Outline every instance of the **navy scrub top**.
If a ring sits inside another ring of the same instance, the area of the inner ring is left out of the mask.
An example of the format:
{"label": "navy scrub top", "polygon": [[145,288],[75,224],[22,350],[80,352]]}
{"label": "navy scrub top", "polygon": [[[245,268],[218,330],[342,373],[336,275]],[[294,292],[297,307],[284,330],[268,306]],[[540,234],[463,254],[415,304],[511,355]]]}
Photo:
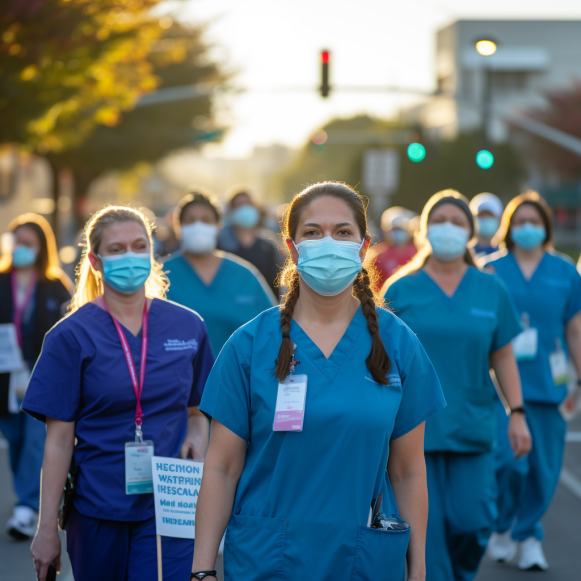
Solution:
{"label": "navy scrub top", "polygon": [[[41,355],[35,367],[21,408],[38,419],[45,421],[47,417],[66,422],[74,422],[77,441],[74,452],[74,460],[79,469],[77,489],[74,498],[75,507],[85,516],[116,521],[139,521],[154,517],[153,494],[125,495],[125,443],[135,440],[135,413],[136,401],[126,360],[111,315],[94,304],[88,303],[55,325],[46,335]],[[153,299],[149,308],[147,362],[141,403],[143,411],[143,438],[154,442],[156,456],[177,457],[187,432],[188,418],[187,408],[199,405],[207,377],[214,361],[205,326],[197,313],[168,301]],[[141,330],[137,337],[124,328],[139,376],[142,339]]]}
{"label": "navy scrub top", "polygon": [[225,578],[240,581],[259,579],[344,579],[349,578],[365,580],[385,577],[385,570],[392,570],[394,580],[403,579],[405,556],[409,531],[377,531],[366,526],[372,500],[382,491],[386,500],[388,493],[385,475],[391,440],[403,436],[446,405],[439,382],[431,363],[413,333],[392,313],[379,309],[379,329],[391,361],[388,386],[378,385],[364,363],[371,349],[371,338],[360,306],[348,328],[328,359],[294,320],[291,325],[290,338],[296,345],[297,373],[308,376],[303,432],[272,432],[278,386],[273,370],[281,343],[280,312],[277,307],[266,311],[234,333],[221,352],[207,382],[199,409],[248,442],[245,464],[238,486],[225,544]]}
{"label": "navy scrub top", "polygon": [[566,325],[581,309],[581,277],[572,264],[563,258],[546,252],[530,280],[526,280],[513,254],[509,252],[502,256],[492,255],[487,263],[504,282],[513,300],[520,315],[528,313],[531,327],[538,329],[538,345],[536,357],[530,360],[519,361],[519,369],[525,401],[558,404],[567,396],[567,384],[554,385],[548,356],[556,349],[556,339],[559,339],[563,351],[567,353],[566,334]]}
{"label": "navy scrub top", "polygon": [[495,275],[483,272],[470,265],[452,297],[448,297],[430,276],[421,269],[401,278],[388,287],[385,297],[396,314],[402,318],[416,334],[435,367],[448,404],[447,409],[426,421],[425,451],[486,452],[492,449],[495,436],[495,391],[489,372],[490,353],[507,345],[521,330],[517,314],[508,293],[503,284]]}
{"label": "navy scrub top", "polygon": [[252,319],[263,311],[274,306],[277,302],[270,288],[261,274],[251,263],[229,253],[223,253],[223,260],[212,282],[208,285],[201,279],[183,255],[179,254],[164,263],[164,268],[170,281],[170,287],[167,294],[168,299],[193,309],[201,315],[207,327],[209,337],[214,353],[219,353],[225,343],[235,330]]}

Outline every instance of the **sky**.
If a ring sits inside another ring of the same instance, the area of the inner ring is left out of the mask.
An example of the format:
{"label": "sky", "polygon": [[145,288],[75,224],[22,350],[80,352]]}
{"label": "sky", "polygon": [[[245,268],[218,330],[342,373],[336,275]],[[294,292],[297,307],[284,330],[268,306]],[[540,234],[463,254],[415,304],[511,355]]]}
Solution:
{"label": "sky", "polygon": [[[186,21],[209,23],[208,38],[215,46],[215,53],[230,70],[236,71],[235,84],[245,92],[228,98],[226,119],[231,129],[222,143],[206,153],[227,158],[245,157],[257,146],[279,143],[299,148],[324,123],[334,118],[366,113],[381,117],[393,117],[403,105],[418,102],[418,96],[405,94],[341,91],[341,87],[380,87],[389,85],[428,91],[434,89],[435,32],[457,19],[581,19],[581,0],[416,0],[182,0],[174,3],[174,14]],[[320,83],[320,52],[323,48],[331,51],[331,83],[338,88],[326,100],[320,97],[316,89]]]}

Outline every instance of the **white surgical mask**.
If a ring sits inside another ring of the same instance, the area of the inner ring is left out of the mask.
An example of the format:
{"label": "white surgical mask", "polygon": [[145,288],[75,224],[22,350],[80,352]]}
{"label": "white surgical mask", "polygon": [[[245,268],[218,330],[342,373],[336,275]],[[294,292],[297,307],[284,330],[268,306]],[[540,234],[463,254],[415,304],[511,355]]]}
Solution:
{"label": "white surgical mask", "polygon": [[184,225],[181,228],[183,244],[186,251],[193,254],[203,255],[211,252],[215,249],[217,245],[218,227],[213,224],[206,224],[199,221],[192,224]]}
{"label": "white surgical mask", "polygon": [[428,225],[427,237],[432,247],[433,255],[440,260],[445,261],[450,261],[459,258],[465,251],[469,238],[469,232],[464,228],[453,224],[449,222],[444,223]]}

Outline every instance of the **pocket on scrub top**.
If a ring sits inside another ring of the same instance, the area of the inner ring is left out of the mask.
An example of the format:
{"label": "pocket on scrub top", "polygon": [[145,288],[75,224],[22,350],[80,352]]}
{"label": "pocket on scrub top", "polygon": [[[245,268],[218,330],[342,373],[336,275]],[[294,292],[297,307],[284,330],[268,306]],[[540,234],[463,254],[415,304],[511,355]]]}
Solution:
{"label": "pocket on scrub top", "polygon": [[482,448],[482,451],[488,451],[494,442],[495,436],[495,391],[489,386],[481,386],[476,388],[472,387],[465,388],[462,392],[461,412],[456,421],[460,422],[459,431],[461,440],[466,444],[470,444],[476,447]]}
{"label": "pocket on scrub top", "polygon": [[359,526],[354,563],[351,581],[404,581],[405,575],[406,556],[410,535],[410,529],[404,530],[385,530],[375,529],[365,526]]}
{"label": "pocket on scrub top", "polygon": [[224,573],[226,581],[268,581],[282,578],[287,525],[286,520],[263,517],[232,515],[226,532],[224,558]]}

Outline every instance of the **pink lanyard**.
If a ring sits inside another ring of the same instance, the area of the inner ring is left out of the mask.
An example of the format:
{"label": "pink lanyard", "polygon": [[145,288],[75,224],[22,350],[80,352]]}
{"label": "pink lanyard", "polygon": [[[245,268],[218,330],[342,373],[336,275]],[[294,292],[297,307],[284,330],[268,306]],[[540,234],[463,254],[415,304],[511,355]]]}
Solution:
{"label": "pink lanyard", "polygon": [[15,270],[11,270],[10,275],[11,279],[12,295],[14,314],[14,323],[18,342],[21,349],[23,344],[22,342],[21,325],[24,312],[30,301],[35,289],[37,280],[36,272],[33,272],[25,294],[24,299],[21,305],[18,305],[17,294],[18,296],[18,288]]}
{"label": "pink lanyard", "polygon": [[138,382],[136,370],[131,351],[125,334],[120,324],[110,312],[104,300],[103,301],[106,310],[110,315],[113,321],[119,337],[125,356],[136,398],[136,405],[135,420],[137,436],[141,441],[142,430],[141,429],[143,413],[141,406],[141,397],[143,389],[147,354],[147,342],[148,318],[147,299],[146,299],[143,313],[142,336],[142,344],[140,368],[140,377]]}

